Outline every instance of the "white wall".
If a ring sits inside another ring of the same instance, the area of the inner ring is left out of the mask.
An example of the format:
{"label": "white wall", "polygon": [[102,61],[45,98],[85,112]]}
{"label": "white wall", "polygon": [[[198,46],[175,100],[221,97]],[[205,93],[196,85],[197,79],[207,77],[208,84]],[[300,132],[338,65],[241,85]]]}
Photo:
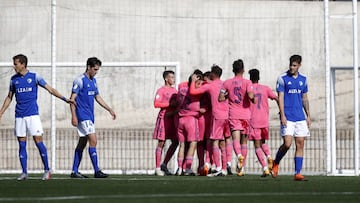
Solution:
{"label": "white wall", "polygon": [[[231,77],[231,63],[240,57],[244,60],[246,69],[257,68],[261,71],[261,82],[269,85],[274,89],[277,76],[287,69],[289,56],[293,54],[303,55],[303,64],[301,71],[309,77],[310,93],[310,104],[315,127],[325,128],[325,90],[323,2],[313,1],[247,1],[225,0],[124,0],[120,1],[114,0],[84,0],[80,1],[66,0],[57,0],[57,61],[85,62],[88,57],[97,56],[105,62],[124,61],[179,61],[182,67],[181,76],[183,80],[196,68],[206,71],[214,62],[224,68],[223,80]],[[13,55],[23,53],[29,57],[30,62],[41,62],[50,61],[51,53],[50,42],[51,18],[50,1],[46,0],[16,1],[10,0],[0,0],[0,62],[10,62]],[[351,24],[350,20],[331,20],[330,30],[331,44],[331,65],[352,66]],[[13,71],[9,68],[0,68],[0,85],[6,89],[0,92],[0,99],[6,96],[8,83]],[[70,95],[69,84],[76,75],[81,73],[84,69],[76,69],[70,74],[65,74],[62,79],[70,82],[59,82],[57,87],[65,93]],[[351,2],[330,2],[330,13],[351,13]],[[8,127],[13,125],[13,105],[2,118],[0,127]],[[49,126],[49,105],[43,105],[41,108],[45,125]],[[344,105],[340,113],[345,120],[351,118],[352,108]],[[338,93],[348,99],[351,97],[351,89],[343,84]],[[277,107],[272,103],[271,125],[277,125]],[[50,100],[46,93],[41,93],[39,104],[49,104]],[[150,122],[143,124],[134,119],[125,124],[151,127]],[[66,117],[57,125],[68,127],[70,122]],[[105,86],[101,88],[104,94],[113,90],[114,86]],[[157,111],[150,106],[149,120],[152,120]],[[98,112],[98,120],[108,119],[107,114]],[[106,120],[99,127],[115,127]],[[44,77],[50,82],[49,70],[43,70]],[[130,116],[132,112],[123,112],[118,112]],[[113,105],[116,101],[108,101]],[[104,95],[109,100],[113,99]],[[151,102],[154,98],[148,98]]]}

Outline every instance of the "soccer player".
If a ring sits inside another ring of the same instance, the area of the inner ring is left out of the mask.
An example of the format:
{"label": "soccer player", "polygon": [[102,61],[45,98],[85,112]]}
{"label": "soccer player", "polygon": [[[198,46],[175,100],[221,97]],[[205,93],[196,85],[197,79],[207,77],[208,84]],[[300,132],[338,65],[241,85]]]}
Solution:
{"label": "soccer player", "polygon": [[[177,110],[176,112],[177,104],[176,98],[177,96],[177,90],[173,87],[175,83],[175,74],[172,70],[167,70],[163,72],[164,85],[156,91],[156,95],[154,101],[154,108],[160,108],[157,118],[155,127],[153,135],[153,139],[159,140],[155,152],[155,162],[156,166],[155,171],[155,175],[162,176],[167,175],[171,175],[171,172],[167,169],[167,164],[175,152],[178,145],[178,140],[176,134],[176,118]],[[163,162],[160,166],[162,153],[165,143],[166,139],[171,139],[171,144],[168,149]]]}
{"label": "soccer player", "polygon": [[235,76],[232,78],[225,81],[222,88],[219,96],[219,100],[224,101],[227,97],[229,100],[229,120],[231,133],[233,138],[233,142],[234,150],[236,154],[238,159],[238,163],[237,168],[238,176],[244,176],[244,168],[248,150],[247,145],[248,136],[249,132],[249,123],[251,114],[250,109],[250,103],[255,101],[252,84],[250,80],[243,78],[244,68],[243,60],[239,59],[233,62],[233,68],[232,70]]}
{"label": "soccer player", "polygon": [[[220,78],[222,74],[222,69],[216,65],[211,66],[211,74],[212,82],[204,84],[197,89],[195,85],[196,81],[200,79],[196,74],[193,74],[191,83],[190,88],[190,95],[200,95],[206,93],[210,95],[212,114],[212,118],[211,133],[210,137],[212,144],[212,150],[214,162],[216,166],[216,172],[212,176],[222,176],[227,175],[226,164],[220,165],[220,154],[222,157],[226,156],[225,144],[223,144],[225,139],[230,137],[230,133],[228,119],[228,104],[227,100],[220,102],[218,99],[219,93],[223,84],[223,82]],[[221,154],[219,153],[221,149]],[[224,161],[224,158],[221,160]]]}
{"label": "soccer player", "polygon": [[278,176],[279,164],[281,160],[286,154],[295,138],[295,146],[296,144],[294,163],[295,161],[295,171],[294,180],[299,181],[304,180],[304,177],[301,172],[303,162],[305,138],[310,136],[309,128],[311,124],[311,120],[309,108],[309,102],[307,94],[308,88],[307,80],[306,76],[300,73],[299,70],[301,66],[302,58],[300,55],[292,55],[289,60],[289,70],[279,76],[277,82],[277,89],[279,101],[280,117],[281,124],[280,133],[283,139],[283,143],[279,148],[276,155],[272,171],[272,175],[275,179]]}
{"label": "soccer player", "polygon": [[[253,89],[254,95],[256,99],[256,104],[251,104],[250,109],[251,109],[250,130],[249,140],[252,140],[254,143],[255,153],[262,167],[263,171],[262,177],[269,175],[272,168],[273,162],[271,155],[270,150],[266,142],[269,138],[269,108],[268,99],[278,101],[277,95],[273,92],[269,86],[263,85],[258,82],[260,78],[259,74],[259,70],[255,69],[249,70],[250,78],[253,84]],[[267,159],[267,165],[264,159],[264,154]]]}
{"label": "soccer player", "polygon": [[26,148],[27,140],[27,133],[32,136],[37,148],[38,148],[44,167],[44,172],[42,180],[49,180],[51,175],[51,174],[48,162],[47,148],[43,142],[43,129],[39,114],[37,100],[38,86],[46,89],[50,94],[59,98],[68,103],[75,102],[66,98],[55,89],[48,85],[44,79],[37,73],[31,72],[27,69],[27,64],[28,60],[26,56],[22,54],[20,54],[13,57],[13,67],[16,73],[11,77],[9,91],[0,110],[0,120],[5,110],[9,107],[14,95],[16,99],[15,118],[15,128],[14,132],[19,144],[19,158],[22,169],[22,173],[16,180],[25,180],[28,178],[27,163],[27,152]]}
{"label": "soccer player", "polygon": [[92,57],[87,59],[85,72],[74,80],[72,88],[71,99],[76,101],[76,105],[72,104],[70,106],[72,118],[71,122],[74,127],[77,127],[79,138],[77,145],[75,149],[71,178],[88,178],[78,171],[81,160],[82,159],[83,151],[89,141],[88,151],[94,170],[94,178],[104,178],[108,177],[108,174],[103,173],[98,166],[98,157],[96,148],[97,144],[97,138],[95,130],[94,107],[94,100],[102,107],[108,111],[114,121],[116,118],[116,113],[108,106],[100,95],[95,77],[99,70],[102,63],[97,57]]}
{"label": "soccer player", "polygon": [[[178,98],[180,108],[178,112],[179,118],[177,133],[180,145],[179,149],[178,158],[178,167],[177,176],[182,174],[191,176],[195,175],[191,168],[195,151],[197,146],[197,142],[199,139],[199,120],[198,120],[200,112],[200,96],[196,96],[190,95],[189,91],[189,87],[193,78],[190,76],[187,84],[181,83],[178,88],[180,100]],[[202,78],[202,72],[199,70],[195,70],[193,74],[195,74],[200,78]],[[184,157],[185,154],[185,162],[186,163],[182,164]],[[185,164],[185,168],[181,167]],[[196,81],[201,83],[201,80]],[[184,171],[181,169],[184,168]]]}

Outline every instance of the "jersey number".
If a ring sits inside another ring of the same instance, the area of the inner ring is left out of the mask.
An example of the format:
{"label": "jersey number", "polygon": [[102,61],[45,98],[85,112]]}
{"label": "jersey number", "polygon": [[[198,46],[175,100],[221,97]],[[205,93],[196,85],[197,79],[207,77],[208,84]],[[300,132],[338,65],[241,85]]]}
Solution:
{"label": "jersey number", "polygon": [[236,97],[237,97],[234,102],[238,104],[242,101],[242,96],[240,92],[241,88],[242,87],[234,87],[233,92]]}

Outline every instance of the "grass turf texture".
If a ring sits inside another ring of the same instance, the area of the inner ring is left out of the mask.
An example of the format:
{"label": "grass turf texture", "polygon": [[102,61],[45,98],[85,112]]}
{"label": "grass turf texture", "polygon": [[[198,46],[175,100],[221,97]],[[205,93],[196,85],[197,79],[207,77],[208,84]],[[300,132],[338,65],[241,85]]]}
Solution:
{"label": "grass turf texture", "polygon": [[187,177],[169,176],[161,177],[146,175],[141,176],[113,175],[106,179],[71,179],[67,176],[63,175],[53,175],[51,180],[47,181],[41,181],[41,174],[30,174],[30,179],[23,181],[16,181],[16,175],[12,174],[0,175],[0,202],[84,202],[88,203],[97,202],[130,202],[134,203],[139,202],[194,202],[198,203],[225,202],[237,202],[241,201],[250,202],[274,202],[278,203],[285,202],[334,202],[360,202],[360,177],[338,177],[316,176],[305,176],[309,181],[293,181],[293,176],[280,175],[276,180],[271,177],[262,178],[257,175],[247,175],[243,177],[232,176],[222,177]]}

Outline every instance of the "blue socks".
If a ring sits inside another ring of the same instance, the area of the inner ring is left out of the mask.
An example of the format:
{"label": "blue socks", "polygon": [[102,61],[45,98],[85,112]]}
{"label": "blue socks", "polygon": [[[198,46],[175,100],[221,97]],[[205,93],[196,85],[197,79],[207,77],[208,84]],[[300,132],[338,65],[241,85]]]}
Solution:
{"label": "blue socks", "polygon": [[36,143],[36,145],[39,151],[44,167],[45,172],[46,171],[49,171],[50,170],[48,162],[48,158],[47,151],[46,147],[43,142],[40,142]]}
{"label": "blue socks", "polygon": [[303,157],[296,157],[294,158],[295,166],[295,174],[299,174],[302,168],[303,161]]}
{"label": "blue socks", "polygon": [[83,150],[76,148],[75,151],[74,155],[74,159],[72,171],[74,172],[78,172],[78,169],[82,158]]}
{"label": "blue socks", "polygon": [[[98,159],[96,149],[96,147],[89,147],[88,150],[89,155],[93,166],[94,168],[95,173],[99,171],[100,170],[98,166]],[[82,158],[83,150],[81,149],[76,148],[75,150],[73,166],[72,171],[74,172],[78,172],[79,166]]]}
{"label": "blue socks", "polygon": [[89,147],[88,150],[90,157],[95,173],[99,171],[98,163],[98,159],[96,149],[96,147]]}
{"label": "blue socks", "polygon": [[19,141],[19,158],[22,169],[22,172],[26,174],[27,174],[27,156],[26,145],[26,141]]}

